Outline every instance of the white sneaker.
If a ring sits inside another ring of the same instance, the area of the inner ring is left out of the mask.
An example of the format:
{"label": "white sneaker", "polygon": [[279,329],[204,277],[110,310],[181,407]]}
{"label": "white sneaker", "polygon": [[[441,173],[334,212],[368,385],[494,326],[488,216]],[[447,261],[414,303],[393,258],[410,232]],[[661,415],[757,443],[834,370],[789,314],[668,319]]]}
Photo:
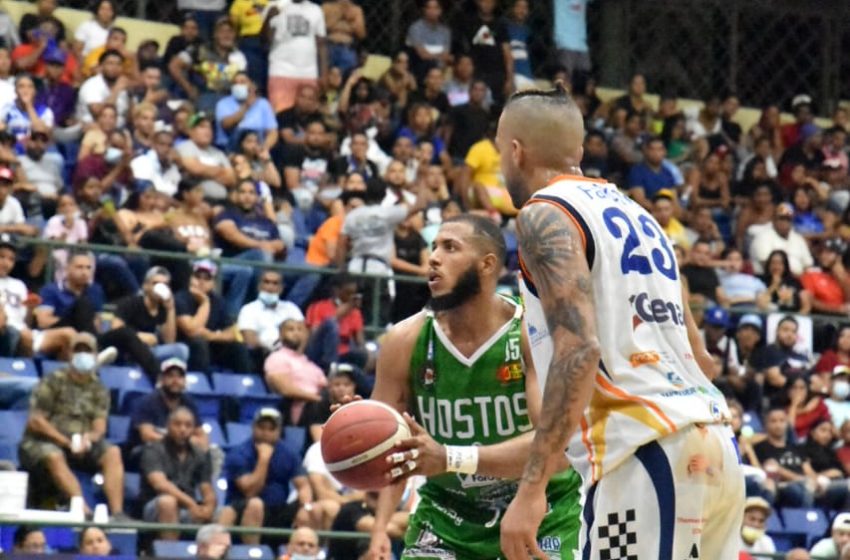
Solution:
{"label": "white sneaker", "polygon": [[96,363],[98,368],[113,363],[117,359],[118,355],[117,349],[113,346],[110,346],[98,353]]}

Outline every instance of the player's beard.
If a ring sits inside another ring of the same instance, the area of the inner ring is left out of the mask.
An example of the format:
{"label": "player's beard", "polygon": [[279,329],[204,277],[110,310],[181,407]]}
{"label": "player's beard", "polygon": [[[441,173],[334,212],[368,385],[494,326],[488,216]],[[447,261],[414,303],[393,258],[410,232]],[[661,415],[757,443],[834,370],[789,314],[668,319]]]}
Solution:
{"label": "player's beard", "polygon": [[447,294],[440,296],[432,296],[429,301],[429,305],[430,309],[436,312],[450,310],[459,307],[481,292],[481,282],[475,264],[472,264],[460,275],[453,289]]}

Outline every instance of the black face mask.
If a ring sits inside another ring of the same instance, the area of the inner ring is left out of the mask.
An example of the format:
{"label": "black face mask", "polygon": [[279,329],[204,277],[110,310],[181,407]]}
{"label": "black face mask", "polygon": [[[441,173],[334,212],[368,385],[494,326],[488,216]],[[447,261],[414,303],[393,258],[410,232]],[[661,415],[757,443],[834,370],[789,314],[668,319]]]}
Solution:
{"label": "black face mask", "polygon": [[430,309],[436,312],[449,310],[459,307],[481,292],[481,284],[479,276],[475,266],[471,265],[458,279],[457,283],[453,289],[447,294],[442,296],[432,297],[429,301],[429,305]]}

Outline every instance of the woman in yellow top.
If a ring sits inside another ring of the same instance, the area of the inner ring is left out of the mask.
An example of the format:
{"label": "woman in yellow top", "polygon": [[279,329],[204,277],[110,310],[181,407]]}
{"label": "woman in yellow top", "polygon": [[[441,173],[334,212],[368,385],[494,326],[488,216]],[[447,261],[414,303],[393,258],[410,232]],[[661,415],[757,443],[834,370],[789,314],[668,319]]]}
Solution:
{"label": "woman in yellow top", "polygon": [[267,84],[268,50],[261,38],[261,34],[265,13],[270,0],[234,0],[230,8],[230,18],[236,28],[239,39],[238,47],[247,59],[247,72],[249,76],[257,86],[261,94],[265,95]]}
{"label": "woman in yellow top", "polygon": [[517,210],[513,205],[505,185],[500,166],[500,155],[493,140],[493,132],[491,129],[486,137],[472,145],[466,155],[460,177],[461,193],[467,208],[485,210],[495,219],[501,216],[508,217],[516,215]]}

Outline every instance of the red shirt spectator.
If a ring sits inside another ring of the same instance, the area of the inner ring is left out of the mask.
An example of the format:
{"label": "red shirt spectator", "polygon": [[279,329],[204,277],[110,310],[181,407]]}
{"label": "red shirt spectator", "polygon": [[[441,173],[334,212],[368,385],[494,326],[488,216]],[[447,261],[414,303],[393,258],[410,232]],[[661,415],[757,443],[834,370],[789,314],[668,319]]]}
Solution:
{"label": "red shirt spectator", "polygon": [[815,372],[832,374],[835,367],[841,365],[850,367],[850,326],[842,326],[837,334],[834,346],[824,351],[815,367]]}
{"label": "red shirt spectator", "polygon": [[[359,333],[363,331],[364,327],[364,323],[362,314],[359,308],[354,307],[351,311],[338,319],[340,342],[338,349],[339,354],[343,355],[349,352],[351,343],[356,341]],[[338,305],[335,299],[329,298],[315,302],[308,307],[306,317],[306,323],[311,330],[316,328],[322,324],[325,320],[336,317]]]}

